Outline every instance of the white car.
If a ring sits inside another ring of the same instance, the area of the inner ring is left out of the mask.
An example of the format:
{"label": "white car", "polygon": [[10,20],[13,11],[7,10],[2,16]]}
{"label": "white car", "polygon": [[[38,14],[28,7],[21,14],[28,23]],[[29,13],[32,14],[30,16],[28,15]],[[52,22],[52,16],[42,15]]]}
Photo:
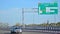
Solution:
{"label": "white car", "polygon": [[17,29],[19,28],[15,29],[15,32],[22,32],[22,29]]}
{"label": "white car", "polygon": [[14,33],[22,33],[22,29],[19,27],[17,26],[15,26],[11,28],[11,34]]}

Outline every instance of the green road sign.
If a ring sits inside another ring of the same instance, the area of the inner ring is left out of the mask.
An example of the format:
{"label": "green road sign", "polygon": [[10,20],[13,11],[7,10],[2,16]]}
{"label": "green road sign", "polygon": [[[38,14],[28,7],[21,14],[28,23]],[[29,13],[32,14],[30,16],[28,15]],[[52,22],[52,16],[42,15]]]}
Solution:
{"label": "green road sign", "polygon": [[38,6],[38,14],[58,14],[58,4],[56,3],[39,3]]}

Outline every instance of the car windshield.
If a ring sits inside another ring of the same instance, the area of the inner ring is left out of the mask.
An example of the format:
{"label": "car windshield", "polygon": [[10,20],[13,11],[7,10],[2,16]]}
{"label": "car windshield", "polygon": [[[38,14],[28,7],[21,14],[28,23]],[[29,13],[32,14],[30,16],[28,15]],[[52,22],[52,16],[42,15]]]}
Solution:
{"label": "car windshield", "polygon": [[21,27],[14,26],[12,27],[10,28],[12,29],[20,29]]}

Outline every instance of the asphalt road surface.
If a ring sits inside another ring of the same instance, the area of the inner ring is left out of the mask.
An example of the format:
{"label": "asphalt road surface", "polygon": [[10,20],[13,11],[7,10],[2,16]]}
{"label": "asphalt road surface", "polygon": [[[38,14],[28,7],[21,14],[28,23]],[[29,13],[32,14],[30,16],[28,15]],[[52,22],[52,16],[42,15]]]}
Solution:
{"label": "asphalt road surface", "polygon": [[21,34],[54,34],[52,33],[48,33],[36,32],[24,32]]}
{"label": "asphalt road surface", "polygon": [[[54,34],[52,33],[47,33],[35,32],[22,32],[22,34]],[[6,33],[0,33],[1,34],[12,34],[8,32]]]}
{"label": "asphalt road surface", "polygon": [[10,34],[10,31],[0,30],[0,34]]}
{"label": "asphalt road surface", "polygon": [[[22,32],[22,34],[56,34],[54,33],[49,33],[37,32]],[[10,31],[6,31],[0,30],[0,34],[11,34]]]}

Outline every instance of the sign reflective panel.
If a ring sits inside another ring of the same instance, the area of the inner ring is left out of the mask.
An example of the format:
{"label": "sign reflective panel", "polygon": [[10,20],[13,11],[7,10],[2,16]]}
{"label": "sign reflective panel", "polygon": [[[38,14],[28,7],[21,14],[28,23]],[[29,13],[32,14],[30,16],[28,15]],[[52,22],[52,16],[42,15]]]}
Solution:
{"label": "sign reflective panel", "polygon": [[58,3],[39,3],[38,6],[38,14],[58,14]]}

